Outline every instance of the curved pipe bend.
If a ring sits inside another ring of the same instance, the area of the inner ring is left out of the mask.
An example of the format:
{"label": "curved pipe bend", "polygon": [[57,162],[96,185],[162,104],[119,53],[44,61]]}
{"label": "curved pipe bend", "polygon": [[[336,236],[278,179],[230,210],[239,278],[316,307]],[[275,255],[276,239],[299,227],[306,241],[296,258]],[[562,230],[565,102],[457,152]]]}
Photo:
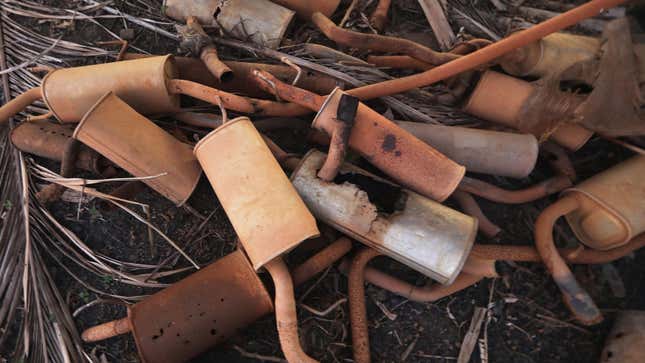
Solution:
{"label": "curved pipe bend", "polygon": [[9,119],[17,114],[21,112],[34,102],[43,98],[42,93],[42,89],[39,87],[35,87],[25,92],[8,102],[3,105],[0,109],[0,125],[8,123]]}
{"label": "curved pipe bend", "polygon": [[458,190],[472,194],[495,202],[507,204],[519,204],[531,202],[561,191],[573,185],[571,181],[567,176],[559,175],[524,189],[518,190],[509,190],[503,189],[491,184],[474,178],[464,177],[459,185]]}
{"label": "curved pipe bend", "polygon": [[329,18],[318,12],[312,15],[312,21],[325,36],[337,43],[354,48],[385,52],[389,52],[405,54],[421,61],[435,65],[443,64],[455,59],[459,58],[459,55],[448,53],[437,52],[418,43],[405,39],[379,35],[356,32],[341,28],[336,25]]}

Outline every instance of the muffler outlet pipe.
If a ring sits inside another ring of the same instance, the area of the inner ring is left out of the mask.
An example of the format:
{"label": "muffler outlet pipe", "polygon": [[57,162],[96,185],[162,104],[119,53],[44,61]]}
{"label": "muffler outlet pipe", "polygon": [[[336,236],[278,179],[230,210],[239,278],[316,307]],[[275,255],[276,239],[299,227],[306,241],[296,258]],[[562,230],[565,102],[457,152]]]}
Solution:
{"label": "muffler outlet pipe", "polygon": [[202,170],[189,145],[181,142],[151,121],[140,114],[113,93],[109,92],[99,99],[90,109],[75,129],[73,137],[96,151],[120,167],[136,177],[156,177],[143,180],[144,183],[177,205],[183,205],[191,195],[200,179]]}
{"label": "muffler outlet pipe", "polygon": [[[202,46],[199,50],[199,57],[211,74],[215,76],[215,78],[221,82],[225,82],[231,80],[234,76],[232,70],[224,63],[219,59],[217,50],[211,40],[205,32],[195,17],[191,16],[186,19],[186,33],[189,33],[193,39],[186,39],[187,42],[191,43],[195,42],[197,47]],[[184,40],[183,31],[179,33],[182,35],[181,39]],[[206,42],[201,42],[204,38]]]}
{"label": "muffler outlet pipe", "polygon": [[519,134],[453,126],[446,126],[404,121],[396,121],[396,124],[456,162],[465,166],[467,171],[516,178],[526,178],[532,171],[537,161],[539,150],[537,139],[532,134]]}
{"label": "muffler outlet pipe", "polygon": [[206,136],[195,146],[194,151],[237,234],[255,269],[266,266],[274,279],[276,294],[276,316],[278,330],[283,351],[286,357],[295,361],[314,361],[303,352],[297,334],[297,320],[293,295],[293,284],[281,256],[297,246],[301,241],[319,235],[315,220],[267,146],[264,140],[247,117],[239,117],[224,124]]}
{"label": "muffler outlet pipe", "polygon": [[313,256],[309,258],[303,263],[291,271],[294,286],[298,286],[324,270],[334,262],[338,260],[352,249],[352,243],[350,239],[346,237],[342,237],[337,240]]}
{"label": "muffler outlet pipe", "polygon": [[[355,150],[373,165],[404,186],[434,200],[443,201],[455,190],[465,173],[465,168],[451,160],[380,114],[363,104],[359,103],[349,139],[349,147]],[[257,70],[255,73],[258,84],[267,91],[278,95],[281,99],[289,101],[319,112],[312,124],[313,128],[323,131],[331,136],[336,132],[337,123],[333,119],[337,112],[339,101],[345,93],[338,88],[326,98],[301,89],[284,84],[268,73]]]}
{"label": "muffler outlet pipe", "polygon": [[[350,94],[364,100],[393,95],[413,89],[431,85],[438,82],[455,76],[463,72],[468,71],[492,62],[513,50],[534,42],[550,34],[576,24],[585,19],[596,16],[602,11],[625,3],[627,0],[592,0],[532,27],[515,33],[497,42],[466,55],[419,74],[373,84],[353,89],[347,92]],[[387,53],[395,50],[386,49]]]}
{"label": "muffler outlet pipe", "polygon": [[566,175],[558,175],[526,188],[518,190],[509,190],[500,188],[492,184],[476,179],[468,177],[464,177],[459,185],[458,190],[470,193],[494,202],[506,204],[520,204],[532,202],[563,190],[573,185],[571,181]]}
{"label": "muffler outlet pipe", "polygon": [[481,209],[471,194],[464,192],[460,190],[456,190],[451,197],[455,199],[460,206],[462,211],[466,214],[477,219],[479,230],[488,237],[492,238],[501,232],[501,228],[490,221]]}
{"label": "muffler outlet pipe", "polygon": [[292,10],[296,11],[297,15],[304,20],[310,20],[312,15],[317,12],[319,12],[330,18],[340,4],[340,0],[319,0],[315,1],[307,0],[274,0],[272,1]]}
{"label": "muffler outlet pipe", "polygon": [[561,199],[544,210],[536,221],[535,230],[536,247],[546,266],[563,293],[564,300],[579,321],[585,324],[596,324],[602,320],[602,315],[589,295],[580,286],[554,245],[552,230],[556,220],[561,216],[565,216],[574,233],[582,243],[594,249],[603,250],[615,248],[625,244],[637,234],[645,232],[645,189],[643,184],[645,179],[645,156],[636,156],[601,173],[564,192]]}
{"label": "muffler outlet pipe", "polygon": [[608,336],[603,350],[601,354],[600,363],[639,363],[645,361],[645,346],[643,343],[645,340],[645,311],[639,310],[625,310],[618,313],[612,329]]}
{"label": "muffler outlet pipe", "polygon": [[[297,71],[288,66],[282,65],[246,62],[232,61],[223,61],[232,70],[235,76],[232,80],[222,83],[212,75],[201,61],[193,58],[178,56],[174,58],[178,72],[178,78],[198,83],[224,91],[239,93],[252,97],[265,97],[270,94],[257,87],[254,81],[253,70],[258,69],[271,73],[283,82],[291,83],[297,75]],[[298,86],[318,94],[328,94],[340,84],[334,78],[312,71],[302,72],[298,82]],[[124,60],[146,58],[153,57],[147,54],[125,53]]]}
{"label": "muffler outlet pipe", "polygon": [[[524,113],[527,109],[529,104],[537,93],[537,89],[529,82],[492,71],[485,71],[463,109],[467,113],[491,122],[514,128],[524,132],[530,132],[541,138],[545,132],[549,132],[548,127],[555,120],[541,119],[538,125],[528,125],[527,117]],[[552,132],[549,137],[559,144],[572,151],[578,150],[591,138],[593,132],[575,124],[563,123]]]}
{"label": "muffler outlet pipe", "polygon": [[516,76],[525,77],[525,76],[542,77],[558,74],[576,63],[590,60],[596,58],[600,50],[600,39],[596,38],[558,32],[549,35],[537,41],[515,50],[507,54],[500,59],[500,64],[506,73]]}
{"label": "muffler outlet pipe", "polygon": [[37,87],[29,90],[14,98],[5,104],[0,108],[0,126],[8,123],[9,119],[24,110],[30,105],[34,102],[43,98],[42,91],[41,87]]}
{"label": "muffler outlet pipe", "polygon": [[301,164],[291,174],[292,183],[308,207],[319,220],[333,227],[350,237],[367,245],[425,275],[446,285],[454,280],[463,267],[474,241],[477,230],[477,221],[473,218],[451,209],[418,194],[382,179],[348,163],[343,164],[336,179],[331,182],[327,182],[317,177],[317,172],[326,160],[326,155],[316,150],[312,150],[302,158]]}
{"label": "muffler outlet pipe", "polygon": [[435,51],[418,43],[406,39],[380,35],[363,33],[353,31],[338,27],[327,17],[320,13],[314,13],[311,20],[326,37],[341,45],[348,46],[353,48],[392,53],[396,53],[408,55],[418,60],[434,65],[444,64],[460,57],[459,55],[451,53],[444,53]]}
{"label": "muffler outlet pipe", "polygon": [[268,0],[165,0],[163,4],[164,15],[184,23],[189,17],[195,17],[201,26],[221,28],[226,34],[230,34],[239,39],[246,39],[256,44],[274,49],[279,46],[293,19],[295,12]]}
{"label": "muffler outlet pipe", "polygon": [[[22,122],[10,132],[10,139],[13,145],[20,151],[58,162],[62,161],[67,142],[71,139],[75,126],[69,125],[59,124],[47,121],[35,121],[31,122]],[[77,153],[74,168],[92,172],[99,175],[104,175],[111,168],[107,166],[108,161],[99,154],[86,146],[82,146]]]}

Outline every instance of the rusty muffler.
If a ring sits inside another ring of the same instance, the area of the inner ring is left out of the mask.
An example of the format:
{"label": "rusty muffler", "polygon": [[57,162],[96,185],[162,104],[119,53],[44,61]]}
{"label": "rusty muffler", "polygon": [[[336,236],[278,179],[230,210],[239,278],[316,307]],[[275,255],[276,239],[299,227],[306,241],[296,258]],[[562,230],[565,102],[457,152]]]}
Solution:
{"label": "rusty muffler", "polygon": [[73,137],[79,140],[136,177],[159,176],[154,178],[142,180],[147,185],[178,205],[182,205],[191,195],[201,176],[201,168],[193,154],[190,146],[179,141],[171,135],[137,112],[112,92],[108,92],[95,103],[83,118],[74,132]]}
{"label": "rusty muffler", "polygon": [[[62,161],[66,146],[74,131],[75,125],[63,125],[46,121],[34,121],[32,122],[23,122],[12,130],[10,136],[12,144],[21,151],[58,162]],[[96,174],[101,175],[105,172],[109,162],[99,154],[86,146],[82,146],[78,151],[75,162],[75,167],[79,169],[89,171]]]}
{"label": "rusty muffler", "polygon": [[645,311],[637,310],[628,310],[619,312],[615,321],[612,329],[605,343],[605,346],[601,355],[600,363],[639,363],[645,361],[645,345],[642,343],[645,342]]}
{"label": "rusty muffler", "polygon": [[[465,173],[465,168],[451,160],[380,114],[359,102],[348,140],[348,146],[359,152],[364,158],[401,184],[425,196],[442,202],[455,190]],[[319,112],[311,126],[325,132],[334,140],[334,134],[346,131],[348,125],[338,121],[338,106],[345,93],[338,88],[326,98],[311,93],[301,89],[284,84],[268,73],[260,71],[255,71],[259,83],[265,90],[276,94],[283,99]],[[341,148],[346,146],[336,144],[332,143],[332,148]],[[330,154],[334,151],[330,146]],[[343,140],[342,136],[336,139]]]}
{"label": "rusty muffler", "polygon": [[537,140],[532,134],[518,134],[452,126],[446,126],[404,121],[395,121],[399,126],[433,147],[454,161],[465,166],[467,171],[516,178],[524,178],[531,173],[537,161],[539,148]]}
{"label": "rusty muffler", "polygon": [[227,33],[241,39],[245,39],[257,44],[271,48],[278,48],[296,12],[267,0],[229,0],[225,1],[215,0],[165,0],[163,7],[165,15],[185,23],[190,17],[195,17],[203,27],[220,27]]}
{"label": "rusty muffler", "polygon": [[594,133],[576,124],[562,123],[554,130],[548,130],[554,120],[548,119],[539,119],[539,125],[529,125],[524,112],[534,96],[537,92],[537,88],[528,82],[493,71],[485,71],[464,107],[464,111],[480,118],[520,130],[520,131],[533,133],[538,138],[544,137],[546,133],[550,133],[550,137],[559,144],[573,151],[583,146]]}
{"label": "rusty muffler", "polygon": [[283,352],[288,361],[307,362],[314,362],[302,349],[299,342],[296,310],[292,279],[281,256],[304,240],[319,235],[315,220],[274,157],[262,137],[247,117],[240,117],[224,124],[209,134],[196,145],[194,151],[252,263],[255,269],[266,267],[274,281],[276,293],[275,301],[277,326]]}
{"label": "rusty muffler", "polygon": [[576,63],[593,59],[597,57],[600,49],[600,39],[591,37],[570,34],[558,32],[559,33],[553,33],[539,40],[524,47],[515,50],[500,59],[500,64],[506,73],[516,76],[532,76],[541,77],[558,74]]}
{"label": "rusty muffler", "polygon": [[580,286],[563,259],[555,248],[552,232],[553,227],[558,217],[565,216],[573,231],[582,243],[596,249],[605,250],[613,249],[625,244],[635,236],[645,231],[645,156],[636,156],[595,176],[564,192],[561,199],[544,210],[535,222],[535,236],[536,246],[546,266],[563,293],[564,301],[581,322],[587,324],[594,324],[602,321],[602,315],[589,295]]}
{"label": "rusty muffler", "polygon": [[340,3],[340,0],[319,0],[315,1],[305,0],[272,0],[276,3],[295,11],[300,18],[308,21],[315,12],[319,12],[328,17],[330,17],[338,7]]}
{"label": "rusty muffler", "polygon": [[444,284],[452,282],[460,271],[473,244],[477,229],[477,223],[475,219],[443,206],[425,197],[386,181],[350,164],[345,163],[341,166],[338,176],[331,182],[327,182],[317,177],[317,172],[326,160],[326,155],[313,149],[302,160],[291,176],[293,184],[307,205],[317,218],[350,236],[410,267]]}
{"label": "rusty muffler", "polygon": [[239,331],[273,310],[271,298],[264,285],[257,275],[242,251],[237,250],[175,284],[151,296],[129,308],[127,318],[103,324],[86,330],[81,337],[87,342],[98,341],[131,331],[137,346],[141,360],[148,363],[175,362],[184,362],[235,335]]}

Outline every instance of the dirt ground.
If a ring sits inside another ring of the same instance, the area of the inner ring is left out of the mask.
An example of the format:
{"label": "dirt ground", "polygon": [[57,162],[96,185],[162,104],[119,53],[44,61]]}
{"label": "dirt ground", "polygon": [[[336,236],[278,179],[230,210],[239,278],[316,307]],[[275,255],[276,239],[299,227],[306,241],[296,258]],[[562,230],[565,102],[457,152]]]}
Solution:
{"label": "dirt ground", "polygon": [[[532,263],[498,264],[502,278],[485,280],[470,288],[434,303],[415,303],[370,285],[366,289],[372,358],[373,362],[451,362],[456,360],[475,307],[488,307],[492,313],[482,330],[489,361],[498,363],[551,362],[584,363],[597,361],[616,312],[627,309],[645,309],[645,296],[640,289],[645,285],[645,251],[640,251],[607,266],[575,266],[572,270],[603,311],[606,320],[592,327],[581,326],[574,321],[561,299],[559,291],[541,264]],[[175,252],[158,236],[152,249],[148,242],[147,229],[122,211],[107,210],[95,200],[83,205],[78,219],[76,203],[57,202],[49,207],[55,217],[97,252],[128,262],[159,264]],[[209,222],[199,230],[202,219],[184,208],[178,208],[149,189],[136,199],[152,207],[152,223],[181,245],[200,265],[205,265],[236,249],[235,233],[206,180],[203,178],[188,204],[203,216],[210,216]],[[325,316],[318,316],[303,308],[299,309],[300,330],[304,349],[321,362],[352,362],[348,305],[344,303]],[[267,316],[224,344],[197,358],[193,362],[255,362],[259,360],[243,356],[239,350],[264,356],[267,361],[282,357],[273,317]],[[498,237],[491,239],[479,234],[476,242],[484,244],[533,245],[533,223],[540,211],[558,198],[553,196],[530,204],[511,206],[478,200],[487,216],[504,230]],[[347,296],[347,280],[335,267],[295,290],[300,303],[321,311]],[[585,179],[631,156],[625,149],[596,137],[579,151],[570,155],[580,179]],[[403,35],[418,31],[425,40],[431,38],[426,22],[415,1],[402,1],[394,6],[388,32]],[[129,334],[87,346],[87,350],[106,355],[109,362],[139,362],[134,341]],[[117,300],[108,300],[84,310],[75,318],[79,332],[90,326],[126,316],[125,306]],[[51,269],[72,311],[100,297],[88,290],[53,263]],[[101,278],[69,265],[77,277],[105,291],[126,295],[150,294],[152,290],[127,286],[109,278]],[[531,177],[521,180],[473,175],[509,189],[530,185],[554,175],[545,160],[540,160]],[[177,45],[135,26],[136,34],[134,45],[155,53],[173,52]],[[302,153],[315,145],[305,143],[305,131],[295,130],[268,133],[276,142],[291,152]],[[432,281],[390,259],[380,257],[372,264],[419,286]],[[289,264],[293,266],[340,234],[322,225],[323,237],[303,244],[288,257]],[[560,246],[575,246],[575,238],[566,224],[560,220],[554,234]],[[98,31],[90,24],[79,22],[73,41],[93,41]],[[610,287],[607,277],[613,266],[624,286],[624,296]],[[124,26],[120,20],[108,20],[101,23],[117,33]],[[181,258],[172,258],[166,267],[186,267],[189,263]],[[196,135],[203,136],[207,130],[182,128],[190,140]],[[303,39],[311,27],[295,27],[293,38]],[[486,362],[477,346],[469,362]],[[249,57],[233,49],[222,53],[229,58]],[[317,33],[312,38],[330,45]],[[55,170],[58,165],[39,160]],[[266,285],[271,288],[270,279],[263,275]],[[383,110],[382,104],[374,103],[376,109]],[[165,120],[166,127],[173,124],[172,120]]]}

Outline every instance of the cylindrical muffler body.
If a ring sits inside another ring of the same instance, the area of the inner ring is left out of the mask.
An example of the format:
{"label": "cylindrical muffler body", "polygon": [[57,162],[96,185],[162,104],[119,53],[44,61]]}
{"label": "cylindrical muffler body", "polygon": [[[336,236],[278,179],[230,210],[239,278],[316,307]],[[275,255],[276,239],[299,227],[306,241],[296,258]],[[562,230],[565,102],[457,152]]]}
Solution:
{"label": "cylindrical muffler body", "polygon": [[477,230],[477,220],[453,210],[418,194],[390,183],[346,162],[333,182],[326,182],[317,177],[317,172],[323,164],[327,155],[313,149],[303,159],[291,177],[293,184],[307,205],[317,218],[351,237],[444,284],[451,283],[461,270],[474,242]]}
{"label": "cylindrical muffler body", "polygon": [[239,117],[224,124],[203,138],[195,147],[194,151],[253,265],[257,269],[273,259],[287,252],[304,240],[319,235],[316,222],[265,143],[262,137],[247,117]]}
{"label": "cylindrical muffler body", "polygon": [[[533,130],[524,130],[522,123],[522,112],[536,89],[531,83],[493,71],[486,71],[482,75],[465,106],[464,111],[485,120],[517,129],[524,132],[533,132]],[[551,136],[552,139],[571,150],[576,150],[583,146],[594,133],[576,124],[565,124],[558,127]],[[553,120],[544,119],[544,124],[549,123]],[[541,133],[534,136],[542,137]]]}
{"label": "cylindrical muffler body", "polygon": [[594,176],[563,193],[567,195],[572,195],[576,197],[580,205],[578,209],[566,215],[566,219],[579,240],[589,247],[600,250],[606,250],[618,247],[626,243],[638,234],[645,232],[645,156],[636,156]]}
{"label": "cylindrical muffler body", "polygon": [[640,363],[645,362],[645,322],[645,311],[635,310],[627,310],[619,312],[615,321],[612,329],[608,336],[601,356],[600,363]]}
{"label": "cylindrical muffler body", "polygon": [[79,122],[88,110],[107,92],[111,91],[141,114],[157,114],[176,111],[179,107],[179,95],[169,93],[166,84],[169,79],[176,78],[177,72],[171,55],[125,61],[70,68],[58,69],[48,74],[43,80],[41,87],[44,101],[48,107],[59,121],[65,123],[74,123]]}
{"label": "cylindrical muffler body", "polygon": [[129,311],[130,324],[141,359],[144,363],[174,363],[185,362],[229,338],[273,310],[272,301],[266,289],[242,251],[237,250],[182,280],[134,305]]}
{"label": "cylindrical muffler body", "polygon": [[596,38],[558,32],[549,35],[536,42],[530,44],[517,50],[501,60],[501,65],[505,72],[515,76],[535,76],[540,77],[556,74],[568,68],[574,64],[582,61],[586,61],[597,57],[600,49],[600,39]]}
{"label": "cylindrical muffler body", "polygon": [[254,43],[276,49],[280,44],[296,12],[267,0],[164,0],[164,7],[166,15],[177,20],[185,22],[188,17],[195,16],[202,26],[211,27],[220,27],[228,33],[236,36],[241,39],[248,39]]}
{"label": "cylindrical muffler body", "polygon": [[397,121],[396,123],[404,129],[456,162],[466,167],[467,171],[516,178],[524,178],[530,174],[536,163],[539,149],[537,139],[532,134],[520,134],[451,126],[435,125],[415,122]]}
{"label": "cylindrical muffler body", "polygon": [[[44,120],[42,121],[23,122],[11,131],[10,139],[13,145],[18,149],[24,152],[59,162],[61,162],[68,142],[74,132],[75,125],[67,124],[59,124]],[[86,146],[82,146],[77,153],[76,158],[75,166],[80,169],[97,173],[101,173],[107,161],[100,155]]]}
{"label": "cylindrical muffler body", "polygon": [[191,195],[201,176],[201,168],[193,154],[190,146],[181,142],[140,114],[113,93],[109,91],[90,109],[75,130],[73,137],[79,140],[136,177],[145,177],[167,173],[156,178],[143,180],[147,185],[178,205],[182,205]]}
{"label": "cylindrical muffler body", "polygon": [[[457,187],[465,173],[465,168],[451,160],[447,157],[427,144],[364,104],[359,103],[354,122],[349,139],[349,146],[360,153],[365,159],[401,184],[425,196],[438,201],[444,201]],[[340,100],[345,92],[337,88],[328,96],[312,124],[313,127],[332,135],[337,124],[335,121]]]}

